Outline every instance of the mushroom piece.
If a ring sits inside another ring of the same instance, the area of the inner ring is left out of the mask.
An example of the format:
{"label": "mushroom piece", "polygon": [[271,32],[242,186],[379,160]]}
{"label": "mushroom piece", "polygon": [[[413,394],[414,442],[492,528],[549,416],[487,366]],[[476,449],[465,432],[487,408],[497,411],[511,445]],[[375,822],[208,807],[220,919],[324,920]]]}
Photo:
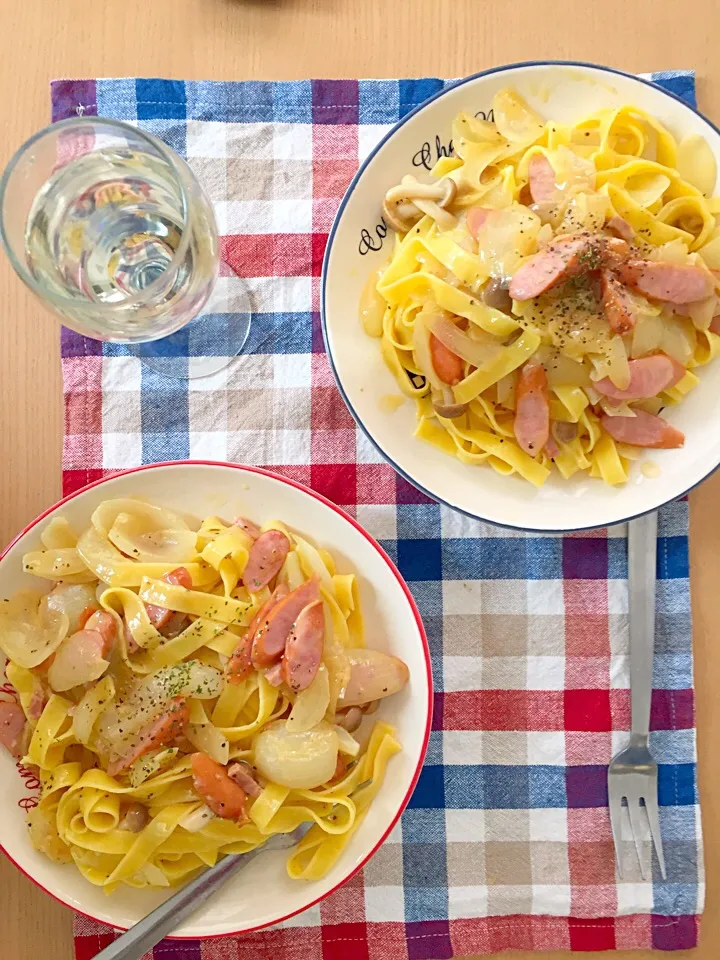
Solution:
{"label": "mushroom piece", "polygon": [[339,714],[336,723],[351,734],[355,732],[361,725],[363,718],[363,712],[360,706],[353,706]]}
{"label": "mushroom piece", "polygon": [[433,391],[432,398],[433,407],[438,416],[447,419],[454,419],[463,415],[467,411],[468,403],[457,403],[451,390],[448,386],[444,386],[441,394]]}
{"label": "mushroom piece", "polygon": [[509,293],[508,284],[496,278],[492,278],[482,292],[482,297],[485,304],[489,307],[509,315],[512,311],[512,299]]}
{"label": "mushroom piece", "polygon": [[397,232],[406,233],[425,215],[432,217],[441,229],[451,229],[457,225],[457,219],[446,209],[455,199],[457,187],[454,181],[446,177],[433,184],[422,184],[411,176],[405,176],[399,185],[387,191],[383,205],[383,212],[388,225]]}
{"label": "mushroom piece", "polygon": [[553,421],[551,427],[553,438],[559,443],[568,443],[575,439],[577,435],[577,424],[564,421]]}
{"label": "mushroom piece", "polygon": [[149,820],[149,815],[145,806],[140,803],[136,802],[131,804],[127,807],[123,816],[118,825],[120,830],[131,831],[129,832],[137,833],[143,830]]}

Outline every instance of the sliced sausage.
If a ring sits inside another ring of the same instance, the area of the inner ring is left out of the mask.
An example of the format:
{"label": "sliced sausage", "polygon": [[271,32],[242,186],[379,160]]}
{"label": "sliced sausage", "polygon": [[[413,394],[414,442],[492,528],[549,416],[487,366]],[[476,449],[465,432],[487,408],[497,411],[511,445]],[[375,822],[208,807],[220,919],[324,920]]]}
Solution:
{"label": "sliced sausage", "polygon": [[80,630],[84,628],[87,622],[94,614],[101,609],[96,604],[92,604],[85,607],[79,615],[77,623],[77,629]]}
{"label": "sliced sausage", "polygon": [[28,718],[37,722],[42,714],[47,701],[44,689],[41,684],[36,682],[28,706]]}
{"label": "sliced sausage", "polygon": [[272,687],[279,687],[283,682],[283,673],[282,662],[280,661],[267,669],[264,674],[266,680]]}
{"label": "sliced sausage", "polygon": [[720,335],[720,314],[713,317],[709,328],[711,332],[715,333],[716,335]]}
{"label": "sliced sausage", "polygon": [[455,385],[463,379],[465,366],[464,361],[441,342],[432,332],[429,339],[431,360],[435,373],[442,382],[451,385]]}
{"label": "sliced sausage", "polygon": [[48,682],[55,692],[65,692],[73,687],[99,679],[109,666],[106,656],[112,646],[99,630],[85,628],[66,638],[57,649],[48,668]]}
{"label": "sliced sausage", "polygon": [[516,390],[516,411],[514,423],[514,433],[519,446],[532,457],[537,456],[548,441],[550,428],[549,403],[546,372],[541,364],[529,362],[525,364],[521,370]]}
{"label": "sliced sausage", "polygon": [[254,617],[245,634],[239,642],[235,650],[227,663],[225,671],[227,679],[230,684],[237,685],[251,673],[253,668],[252,657],[252,647],[256,631],[274,606],[288,594],[288,588],[286,584],[279,584],[271,596]]}
{"label": "sliced sausage", "polygon": [[298,616],[286,644],[282,662],[283,668],[283,678],[292,691],[298,692],[307,688],[316,676],[322,658],[324,634],[324,616],[322,600],[317,600],[305,607]]}
{"label": "sliced sausage", "polygon": [[238,516],[234,519],[232,525],[240,528],[254,540],[261,536],[261,531],[259,527],[251,521],[246,518]]}
{"label": "sliced sausage", "polygon": [[682,447],[684,443],[684,434],[672,426],[665,420],[641,410],[636,410],[636,417],[612,417],[605,415],[601,417],[600,421],[603,428],[617,441],[645,448],[664,448],[668,449]]}
{"label": "sliced sausage", "polygon": [[109,764],[107,773],[111,776],[115,776],[129,768],[135,761],[148,752],[169,743],[181,734],[189,722],[190,708],[184,697],[176,697],[170,703],[167,710],[162,713],[143,727],[138,735],[135,745],[128,753]]}
{"label": "sliced sausage", "polygon": [[112,615],[106,611],[97,610],[88,618],[85,624],[85,629],[95,631],[99,633],[103,642],[103,647],[102,651],[104,656],[108,654],[112,648],[116,636],[117,630],[116,622]]}
{"label": "sliced sausage", "polygon": [[629,260],[617,268],[618,276],[622,282],[637,289],[642,294],[652,299],[679,304],[684,304],[708,298],[713,292],[714,287],[711,275],[701,268],[690,264],[676,264],[642,260]]}
{"label": "sliced sausage", "polygon": [[319,586],[317,577],[313,577],[281,599],[262,619],[255,631],[252,646],[251,656],[253,665],[257,668],[266,668],[278,661],[283,654],[287,640],[294,623],[301,612],[307,605],[319,599]]}
{"label": "sliced sausage", "polygon": [[479,231],[483,227],[491,213],[493,212],[492,208],[476,207],[472,207],[467,214],[466,221],[468,229],[471,235],[476,239]]}
{"label": "sliced sausage", "polygon": [[558,237],[520,266],[510,281],[509,296],[518,301],[531,299],[538,296],[550,288],[571,278],[607,266],[614,267],[620,264],[628,254],[628,246],[623,240],[598,234],[583,233],[565,235]]}
{"label": "sliced sausage", "polygon": [[288,537],[279,530],[269,530],[260,535],[252,546],[243,575],[243,581],[246,587],[252,592],[257,592],[267,585],[279,572],[290,549],[290,543]]}
{"label": "sliced sausage", "polygon": [[259,797],[262,792],[262,789],[255,777],[252,767],[246,761],[238,761],[230,764],[227,770],[228,776],[232,779],[244,790],[246,794],[255,798]]}
{"label": "sliced sausage", "polygon": [[20,745],[26,721],[25,715],[19,704],[11,701],[0,701],[0,743],[16,758],[21,757]]}
{"label": "sliced sausage", "polygon": [[539,153],[532,156],[529,163],[528,173],[529,179],[529,186],[532,199],[535,203],[551,202],[556,198],[557,188],[554,169],[545,155]]}
{"label": "sliced sausage", "polygon": [[203,752],[193,753],[191,760],[193,787],[209,808],[219,817],[239,821],[247,821],[247,795],[239,784],[229,776],[225,768]]}
{"label": "sliced sausage", "polygon": [[[171,585],[177,585],[189,589],[192,587],[192,577],[185,567],[179,567],[161,576],[161,579]],[[146,604],[146,610],[151,623],[159,632],[170,618],[173,611],[166,608],[150,604]]]}
{"label": "sliced sausage", "polygon": [[645,399],[657,396],[662,391],[672,387],[685,375],[685,368],[672,358],[661,353],[638,359],[629,361],[630,381],[627,388],[623,390],[616,387],[608,377],[594,383],[595,390],[602,395],[614,400],[620,401]]}
{"label": "sliced sausage", "polygon": [[630,243],[635,237],[635,231],[629,222],[622,217],[615,215],[606,223],[607,228],[614,232],[617,236]]}
{"label": "sliced sausage", "polygon": [[623,335],[634,327],[637,319],[637,307],[625,287],[619,282],[610,270],[604,268],[601,272],[602,303],[605,315],[611,327],[616,333]]}
{"label": "sliced sausage", "polygon": [[348,768],[348,764],[346,756],[343,753],[339,752],[337,758],[335,770],[329,782],[334,783],[340,782],[346,775]]}
{"label": "sliced sausage", "polygon": [[560,451],[560,449],[554,437],[551,432],[546,443],[545,444],[544,449],[547,455],[550,459],[554,459]]}

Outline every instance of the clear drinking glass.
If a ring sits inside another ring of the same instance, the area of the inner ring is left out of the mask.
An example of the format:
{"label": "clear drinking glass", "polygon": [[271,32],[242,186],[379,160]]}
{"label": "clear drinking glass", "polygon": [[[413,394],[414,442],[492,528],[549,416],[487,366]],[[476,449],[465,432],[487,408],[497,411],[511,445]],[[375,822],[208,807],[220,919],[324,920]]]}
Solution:
{"label": "clear drinking glass", "polygon": [[223,313],[223,348],[212,347],[210,357],[195,356],[188,367],[186,360],[189,332],[183,329],[191,320],[197,342],[207,341],[206,318],[198,316],[213,291],[219,271],[219,244],[212,206],[186,162],[155,137],[125,123],[92,117],[65,120],[47,127],[28,140],[13,156],[0,182],[0,235],[13,267],[25,284],[73,330],[96,339],[133,345],[131,351],[170,376],[203,376],[223,368],[243,347],[249,326],[249,310],[236,311],[236,329],[228,332],[227,315]]}

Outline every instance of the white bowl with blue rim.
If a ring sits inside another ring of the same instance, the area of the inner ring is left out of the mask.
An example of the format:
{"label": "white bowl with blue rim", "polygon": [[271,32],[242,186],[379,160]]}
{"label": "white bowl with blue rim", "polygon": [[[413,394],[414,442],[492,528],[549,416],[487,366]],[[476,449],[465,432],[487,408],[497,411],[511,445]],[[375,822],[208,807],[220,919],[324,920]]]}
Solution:
{"label": "white bowl with blue rim", "polygon": [[381,356],[378,341],[365,335],[357,313],[360,294],[369,274],[387,262],[393,236],[382,219],[382,200],[387,190],[409,172],[421,178],[438,158],[450,150],[452,120],[461,110],[487,117],[494,95],[505,86],[514,88],[543,116],[570,123],[599,109],[629,103],[657,117],[678,139],[693,132],[703,136],[715,154],[720,168],[720,130],[680,98],[652,82],[606,67],[571,62],[539,62],[510,65],[476,74],[443,89],[403,118],[367,156],[343,199],[330,234],[323,267],[321,304],[323,333],[333,373],[347,406],[371,442],[399,473],[429,497],[473,517],[509,527],[542,531],[568,531],[621,523],[682,496],[710,475],[720,463],[720,364],[708,365],[699,372],[701,382],[680,404],[663,412],[666,419],[686,434],[683,449],[647,451],[647,457],[659,467],[659,476],[646,477],[636,463],[625,486],[612,488],[583,474],[566,481],[555,472],[539,491],[517,476],[505,477],[484,466],[469,466],[414,437],[416,404],[407,400],[391,414],[382,397],[400,392]]}

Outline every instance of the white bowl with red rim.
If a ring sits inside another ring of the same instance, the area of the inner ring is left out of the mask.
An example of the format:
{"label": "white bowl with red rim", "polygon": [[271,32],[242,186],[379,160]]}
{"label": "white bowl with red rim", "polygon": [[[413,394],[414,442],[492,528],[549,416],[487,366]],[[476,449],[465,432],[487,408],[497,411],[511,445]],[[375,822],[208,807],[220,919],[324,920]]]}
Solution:
{"label": "white bowl with red rim", "polygon": [[720,363],[710,364],[699,371],[701,383],[677,406],[664,410],[663,416],[686,435],[683,449],[647,450],[642,456],[653,463],[652,476],[645,476],[637,463],[626,485],[612,488],[582,472],[567,482],[555,471],[539,491],[518,476],[503,477],[487,466],[469,466],[413,436],[416,424],[415,404],[407,399],[398,409],[384,402],[386,395],[399,395],[397,383],[381,358],[379,341],[365,335],[358,316],[359,296],[369,275],[387,262],[394,234],[388,230],[381,213],[384,194],[408,173],[429,181],[428,169],[441,156],[449,154],[452,121],[461,110],[487,118],[495,93],[508,86],[517,90],[542,117],[572,123],[602,108],[632,104],[657,117],[679,139],[692,132],[704,136],[720,164],[720,130],[687,103],[652,82],[608,67],[584,63],[548,61],[506,65],[475,74],[440,91],[403,118],[367,156],[344,196],[330,233],[323,266],[321,301],[322,326],[331,367],[346,404],[368,438],[400,474],[429,497],[474,518],[522,530],[558,532],[599,527],[624,522],[682,496],[713,472],[720,463]]}
{"label": "white bowl with red rim", "polygon": [[[293,481],[256,468],[221,463],[189,461],[143,467],[99,480],[49,508],[16,537],[0,557],[0,599],[24,588],[43,589],[43,581],[22,572],[22,554],[39,546],[39,533],[55,514],[66,517],[77,533],[89,524],[92,512],[104,499],[138,496],[173,509],[198,521],[206,515],[219,515],[229,520],[240,514],[259,522],[277,518],[331,552],[340,572],[356,572],[368,635],[368,645],[401,657],[409,667],[410,679],[406,689],[382,702],[376,717],[393,725],[404,749],[389,762],[388,774],[367,815],[335,866],[323,879],[312,882],[290,880],[285,869],[287,851],[269,851],[232,879],[172,935],[199,938],[247,932],[285,920],[319,902],[348,880],[376,852],[396,824],[416,785],[427,748],[432,715],[432,680],[428,645],[419,612],[405,582],[385,552],[354,520],[325,498]],[[25,825],[25,809],[37,794],[38,784],[0,747],[0,846],[11,861],[43,890],[78,913],[122,929],[137,922],[168,896],[168,892],[122,887],[109,896],[86,880],[73,865],[56,864],[32,848]]]}

